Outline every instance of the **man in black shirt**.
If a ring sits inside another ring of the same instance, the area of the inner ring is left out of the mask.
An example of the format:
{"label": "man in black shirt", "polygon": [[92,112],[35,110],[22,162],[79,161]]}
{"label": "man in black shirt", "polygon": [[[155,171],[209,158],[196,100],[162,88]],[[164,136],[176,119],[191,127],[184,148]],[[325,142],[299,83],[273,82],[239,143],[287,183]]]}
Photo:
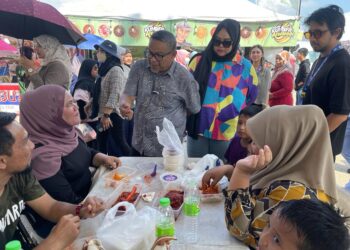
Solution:
{"label": "man in black shirt", "polygon": [[314,12],[307,18],[305,22],[309,27],[309,31],[304,33],[305,37],[310,40],[310,44],[316,52],[320,52],[320,58],[314,63],[309,75],[304,85],[302,94],[303,98],[303,104],[313,104],[318,106],[323,110],[328,122],[334,159],[336,155],[341,152],[343,143],[348,115],[350,112],[350,57],[347,51],[340,45],[339,41],[344,33],[345,19],[342,9],[334,4],[327,7],[319,9]]}
{"label": "man in black shirt", "polygon": [[306,48],[302,48],[298,50],[297,54],[297,58],[300,62],[298,71],[295,79],[295,83],[296,99],[296,104],[298,105],[302,104],[302,99],[301,95],[304,84],[308,75],[310,71],[310,63],[309,59],[305,59],[308,54],[308,50]]}

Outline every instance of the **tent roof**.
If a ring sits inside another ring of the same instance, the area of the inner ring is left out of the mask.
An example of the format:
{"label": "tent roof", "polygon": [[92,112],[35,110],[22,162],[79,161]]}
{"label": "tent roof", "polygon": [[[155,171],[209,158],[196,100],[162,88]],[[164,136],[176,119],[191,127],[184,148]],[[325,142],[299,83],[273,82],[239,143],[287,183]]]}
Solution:
{"label": "tent roof", "polygon": [[275,21],[294,20],[298,17],[283,15],[266,9],[246,0],[221,0],[217,3],[213,4],[208,4],[204,2],[197,1],[183,0],[172,1],[156,0],[141,1],[139,0],[121,0],[113,1],[113,5],[102,3],[109,0],[100,0],[98,6],[95,8],[88,4],[81,4],[78,9],[75,5],[78,1],[72,1],[68,2],[61,7],[60,11],[66,15],[83,16],[114,18],[138,20],[147,20],[160,21],[176,19],[204,20],[209,21],[220,21],[226,18],[232,18],[242,22],[262,22]]}

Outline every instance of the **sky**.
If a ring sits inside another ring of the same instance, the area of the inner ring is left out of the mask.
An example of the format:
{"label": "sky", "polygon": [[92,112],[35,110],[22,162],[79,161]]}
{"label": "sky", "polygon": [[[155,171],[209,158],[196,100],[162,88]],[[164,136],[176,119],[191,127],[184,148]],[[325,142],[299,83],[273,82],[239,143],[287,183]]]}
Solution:
{"label": "sky", "polygon": [[[71,9],[71,6],[76,6],[76,8],[80,8],[82,6],[91,6],[91,9],[102,8],[100,7],[110,8],[107,6],[115,5],[116,0],[98,0],[100,1],[92,0],[40,0],[43,2],[49,3],[60,10],[64,10],[68,5]],[[350,12],[350,0],[301,0],[301,17],[305,17],[318,8],[326,6],[331,4],[335,4],[343,8],[344,12]],[[282,14],[292,15],[296,15],[296,7],[299,0],[248,0],[254,3],[258,3],[266,8],[270,8]],[[288,4],[295,6],[295,9],[289,7]],[[234,3],[234,0],[231,2]],[[191,1],[197,1],[193,0]]]}

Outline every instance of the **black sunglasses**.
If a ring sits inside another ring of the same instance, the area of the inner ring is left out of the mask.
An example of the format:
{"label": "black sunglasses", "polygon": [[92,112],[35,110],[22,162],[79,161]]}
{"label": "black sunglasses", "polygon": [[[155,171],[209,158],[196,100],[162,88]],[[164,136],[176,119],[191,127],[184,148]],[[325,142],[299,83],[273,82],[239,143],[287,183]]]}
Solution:
{"label": "black sunglasses", "polygon": [[328,31],[328,29],[323,31],[321,30],[317,30],[304,32],[304,36],[308,41],[312,36],[317,39],[318,39],[322,37],[324,33]]}
{"label": "black sunglasses", "polygon": [[229,40],[225,40],[223,41],[218,39],[214,39],[213,41],[213,45],[219,47],[221,45],[225,48],[229,48],[233,43],[233,41]]}

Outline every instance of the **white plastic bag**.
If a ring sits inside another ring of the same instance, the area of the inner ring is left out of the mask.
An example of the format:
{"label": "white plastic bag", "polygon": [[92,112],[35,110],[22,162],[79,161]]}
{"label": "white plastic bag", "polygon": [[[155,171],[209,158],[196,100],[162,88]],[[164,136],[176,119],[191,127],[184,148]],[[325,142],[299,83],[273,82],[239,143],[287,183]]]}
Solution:
{"label": "white plastic bag", "polygon": [[[138,211],[135,208],[131,203],[125,202],[120,202],[110,209],[107,213],[101,226],[97,231],[96,238],[100,240],[105,249],[112,250],[143,250],[141,249],[149,250],[155,240],[155,218],[157,211],[152,208],[147,206]],[[126,210],[121,215],[115,216],[118,210],[122,206],[124,206]]]}
{"label": "white plastic bag", "polygon": [[183,154],[183,149],[181,141],[172,122],[170,121],[166,118],[164,118],[163,121],[163,128],[161,132],[160,129],[157,125],[156,128],[156,132],[158,140],[159,143],[164,146],[163,152],[166,151],[175,151],[179,154]]}

